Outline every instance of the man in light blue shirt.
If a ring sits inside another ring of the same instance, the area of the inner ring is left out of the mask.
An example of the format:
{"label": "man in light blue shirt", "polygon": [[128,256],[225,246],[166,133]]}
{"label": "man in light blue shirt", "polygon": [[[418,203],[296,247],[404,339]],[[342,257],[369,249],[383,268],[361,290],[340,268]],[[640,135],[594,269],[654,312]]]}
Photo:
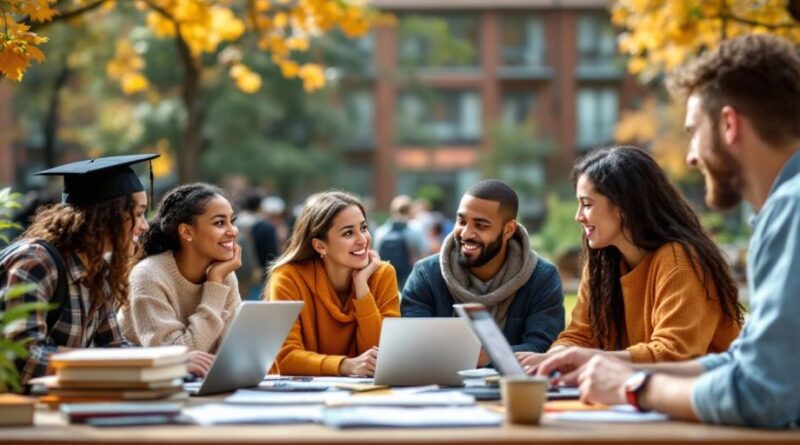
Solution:
{"label": "man in light blue shirt", "polygon": [[750,35],[724,42],[717,50],[706,54],[670,77],[670,90],[678,96],[687,98],[686,128],[692,138],[687,161],[705,175],[707,204],[718,209],[730,208],[744,199],[754,207],[753,233],[748,254],[748,289],[750,297],[750,317],[739,337],[725,353],[705,356],[689,362],[643,366],[634,366],[601,355],[588,359],[577,354],[552,357],[539,366],[538,372],[544,376],[557,369],[565,375],[560,380],[580,385],[582,399],[587,402],[610,404],[627,402],[642,410],[658,410],[675,418],[696,419],[709,423],[774,428],[786,427],[800,422],[800,61],[792,43],[774,36]]}

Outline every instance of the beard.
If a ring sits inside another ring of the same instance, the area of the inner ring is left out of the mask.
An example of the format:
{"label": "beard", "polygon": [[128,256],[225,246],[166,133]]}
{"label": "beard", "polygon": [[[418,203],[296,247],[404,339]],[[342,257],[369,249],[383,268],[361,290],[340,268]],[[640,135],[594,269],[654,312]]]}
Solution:
{"label": "beard", "polygon": [[501,229],[500,235],[492,241],[487,246],[481,242],[477,242],[480,246],[480,253],[475,259],[470,259],[464,255],[462,248],[463,244],[460,237],[455,237],[456,243],[459,250],[458,262],[460,266],[467,268],[475,268],[483,266],[491,260],[502,250],[503,244],[503,233]]}
{"label": "beard", "polygon": [[741,164],[728,153],[718,131],[718,125],[713,125],[710,158],[703,158],[699,168],[705,177],[706,191],[705,199],[708,206],[718,210],[726,210],[738,205],[742,199],[743,178]]}

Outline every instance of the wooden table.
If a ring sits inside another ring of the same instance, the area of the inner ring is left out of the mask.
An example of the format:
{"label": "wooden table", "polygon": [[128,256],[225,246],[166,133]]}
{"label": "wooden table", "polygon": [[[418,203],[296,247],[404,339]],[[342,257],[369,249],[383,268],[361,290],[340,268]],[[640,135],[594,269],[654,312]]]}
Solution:
{"label": "wooden table", "polygon": [[520,444],[527,443],[539,445],[645,443],[650,444],[754,444],[759,443],[800,444],[800,430],[782,431],[765,431],[739,428],[719,427],[683,422],[666,422],[647,424],[596,424],[556,422],[545,418],[540,426],[505,425],[493,428],[411,429],[359,429],[339,431],[318,425],[288,425],[260,426],[254,425],[202,427],[181,425],[97,428],[84,425],[68,425],[61,418],[59,413],[42,409],[37,410],[34,427],[0,428],[0,445],[37,444],[92,444],[111,443],[117,445],[194,444],[222,443],[241,444],[279,444],[306,445],[352,443],[362,445],[383,445],[406,444],[422,445],[469,444]]}

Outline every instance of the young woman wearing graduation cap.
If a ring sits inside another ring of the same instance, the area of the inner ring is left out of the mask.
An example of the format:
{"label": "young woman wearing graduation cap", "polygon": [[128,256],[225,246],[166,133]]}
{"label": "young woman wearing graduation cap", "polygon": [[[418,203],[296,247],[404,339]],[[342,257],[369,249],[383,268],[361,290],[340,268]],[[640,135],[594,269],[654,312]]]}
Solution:
{"label": "young woman wearing graduation cap", "polygon": [[202,183],[181,185],[168,193],[162,200],[156,215],[142,238],[142,258],[134,267],[130,277],[131,289],[130,303],[121,308],[119,319],[124,336],[145,346],[184,345],[191,349],[215,353],[241,301],[235,272],[241,265],[241,249],[236,243],[238,228],[234,225],[235,214],[229,201],[218,187]]}
{"label": "young woman wearing graduation cap", "polygon": [[[130,260],[136,249],[141,235],[148,227],[145,217],[148,200],[144,188],[130,165],[152,159],[159,155],[134,155],[102,158],[63,165],[37,174],[64,176],[63,202],[40,211],[20,240],[5,251],[0,266],[0,297],[12,286],[33,282],[35,287],[19,298],[10,299],[0,298],[0,312],[25,303],[44,302],[56,306],[50,313],[34,312],[22,323],[13,326],[4,333],[5,337],[15,340],[27,339],[28,358],[16,362],[23,385],[31,379],[46,374],[50,356],[56,352],[72,348],[132,346],[123,337],[116,321],[116,309],[127,301]],[[193,353],[190,357],[189,370],[196,374],[204,375],[213,359],[209,354]]]}

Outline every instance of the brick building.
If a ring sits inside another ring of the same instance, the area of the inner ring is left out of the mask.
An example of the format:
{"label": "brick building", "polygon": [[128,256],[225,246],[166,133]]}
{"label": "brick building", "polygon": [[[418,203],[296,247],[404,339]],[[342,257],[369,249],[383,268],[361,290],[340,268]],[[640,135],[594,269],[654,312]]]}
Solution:
{"label": "brick building", "polygon": [[[495,149],[490,131],[499,121],[512,125],[534,124],[535,137],[551,141],[555,151],[542,162],[514,166],[517,174],[540,181],[544,187],[565,178],[574,159],[587,149],[612,141],[614,128],[622,109],[637,104],[642,91],[627,73],[616,48],[616,34],[610,24],[607,0],[372,0],[370,5],[395,14],[398,24],[376,30],[364,44],[364,55],[374,61],[369,75],[342,80],[345,109],[353,123],[355,142],[348,155],[349,170],[376,199],[378,208],[386,208],[390,199],[398,193],[414,194],[423,186],[434,183],[444,194],[442,201],[445,211],[452,211],[460,194],[481,176],[481,157]],[[428,18],[445,24],[451,52],[472,48],[459,58],[447,58],[447,48],[436,48]],[[527,199],[521,211],[534,219],[543,209],[537,199]],[[410,65],[414,75],[404,77]]]}

